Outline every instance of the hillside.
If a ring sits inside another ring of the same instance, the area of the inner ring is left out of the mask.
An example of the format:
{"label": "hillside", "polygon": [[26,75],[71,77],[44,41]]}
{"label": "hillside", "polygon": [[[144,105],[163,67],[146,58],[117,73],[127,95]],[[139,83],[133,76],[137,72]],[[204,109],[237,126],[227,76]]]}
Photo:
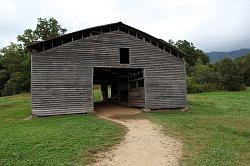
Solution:
{"label": "hillside", "polygon": [[240,57],[249,53],[250,53],[250,49],[239,49],[241,50],[237,50],[226,52],[214,52],[216,51],[206,53],[209,57],[211,61],[211,62],[215,62],[226,57],[228,57],[235,58]]}

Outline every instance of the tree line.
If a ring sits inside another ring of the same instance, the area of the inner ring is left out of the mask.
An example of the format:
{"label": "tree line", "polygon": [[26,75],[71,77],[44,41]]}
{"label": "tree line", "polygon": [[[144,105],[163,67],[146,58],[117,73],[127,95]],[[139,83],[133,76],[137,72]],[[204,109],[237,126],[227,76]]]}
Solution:
{"label": "tree line", "polygon": [[214,64],[210,63],[209,57],[201,50],[196,48],[193,44],[185,40],[180,40],[176,42],[171,41],[169,42],[173,44],[188,55],[185,60],[186,64],[186,68],[187,76],[186,80],[187,82],[187,89],[188,93],[197,93],[210,91],[223,90],[234,91],[245,90],[245,86],[250,86],[250,54],[248,54],[239,58],[233,59],[229,58],[225,58],[215,63]]}
{"label": "tree line", "polygon": [[64,34],[67,30],[66,28],[62,28],[56,19],[52,17],[52,18],[48,19],[44,18],[38,18],[38,22],[34,30],[30,29],[26,29],[22,35],[18,35],[17,38],[18,43],[10,43],[10,45],[1,49],[0,52],[0,96],[5,96],[12,95],[24,92],[30,92],[31,82],[31,57],[30,53],[26,48],[26,46],[35,42],[45,40]]}
{"label": "tree line", "polygon": [[[180,40],[175,42],[169,39],[169,43],[177,47],[189,56],[185,58],[185,62],[187,74],[187,87],[188,93],[195,93],[218,90],[244,90],[246,86],[250,86],[250,54],[236,59],[225,58],[215,64],[211,64],[209,58],[202,50],[198,49],[191,43],[185,40]],[[65,34],[68,30],[62,27],[54,17],[49,19],[43,18],[38,18],[38,22],[35,29],[26,29],[23,34],[17,36],[18,43],[10,43],[9,46],[5,47],[0,50],[0,96],[7,96],[30,91],[31,79],[31,55],[25,46],[38,41],[46,40],[50,38]]]}

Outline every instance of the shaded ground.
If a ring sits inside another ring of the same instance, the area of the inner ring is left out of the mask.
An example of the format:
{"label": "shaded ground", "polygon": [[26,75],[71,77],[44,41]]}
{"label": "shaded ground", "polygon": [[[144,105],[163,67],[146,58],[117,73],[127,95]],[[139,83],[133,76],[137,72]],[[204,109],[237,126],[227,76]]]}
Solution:
{"label": "shaded ground", "polygon": [[127,115],[131,115],[141,113],[141,110],[133,108],[126,107],[110,104],[104,104],[95,108],[98,117],[108,119],[121,124],[125,126],[128,130],[127,134],[124,141],[120,144],[116,146],[110,151],[103,153],[97,155],[100,159],[97,163],[93,164],[97,166],[110,165],[141,165],[145,166],[150,165],[158,166],[162,165],[166,166],[167,165],[178,165],[178,160],[181,156],[181,143],[174,139],[170,137],[166,136],[160,132],[160,126],[153,124],[148,120],[144,119],[137,120],[125,119],[120,119],[115,117]]}
{"label": "shaded ground", "polygon": [[96,103],[95,106],[96,115],[101,118],[108,119],[114,119],[115,122],[116,117],[123,116],[133,115],[142,113],[142,110],[130,107],[126,107],[110,103]]}

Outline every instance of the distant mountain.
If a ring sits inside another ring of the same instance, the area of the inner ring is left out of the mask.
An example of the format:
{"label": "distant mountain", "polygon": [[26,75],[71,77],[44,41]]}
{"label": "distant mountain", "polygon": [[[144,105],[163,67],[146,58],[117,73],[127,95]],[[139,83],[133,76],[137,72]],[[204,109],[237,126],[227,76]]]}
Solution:
{"label": "distant mountain", "polygon": [[243,56],[249,53],[250,53],[250,49],[242,49],[233,51],[225,52],[214,52],[216,51],[206,53],[209,57],[211,62],[214,63],[212,62],[216,62],[226,57],[236,58],[239,57]]}

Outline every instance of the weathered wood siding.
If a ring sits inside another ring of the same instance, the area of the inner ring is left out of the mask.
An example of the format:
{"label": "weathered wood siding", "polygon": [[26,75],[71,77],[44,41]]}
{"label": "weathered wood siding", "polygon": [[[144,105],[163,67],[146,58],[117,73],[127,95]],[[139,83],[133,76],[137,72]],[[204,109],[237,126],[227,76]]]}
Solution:
{"label": "weathered wood siding", "polygon": [[128,93],[128,105],[129,105],[137,107],[144,107],[145,102],[144,97],[145,99],[144,87],[139,87],[137,88],[129,88]]}
{"label": "weathered wood siding", "polygon": [[[186,106],[186,93],[185,70],[184,62],[180,59],[157,47],[145,41],[120,31],[113,32],[96,35],[81,39],[53,48],[49,50],[32,55],[32,108],[33,114],[37,115],[68,114],[89,112],[93,110],[92,91],[93,67],[135,68],[144,68],[145,103],[145,107],[150,109],[167,108],[177,108]],[[119,48],[129,48],[130,56],[130,64],[120,64]]]}

